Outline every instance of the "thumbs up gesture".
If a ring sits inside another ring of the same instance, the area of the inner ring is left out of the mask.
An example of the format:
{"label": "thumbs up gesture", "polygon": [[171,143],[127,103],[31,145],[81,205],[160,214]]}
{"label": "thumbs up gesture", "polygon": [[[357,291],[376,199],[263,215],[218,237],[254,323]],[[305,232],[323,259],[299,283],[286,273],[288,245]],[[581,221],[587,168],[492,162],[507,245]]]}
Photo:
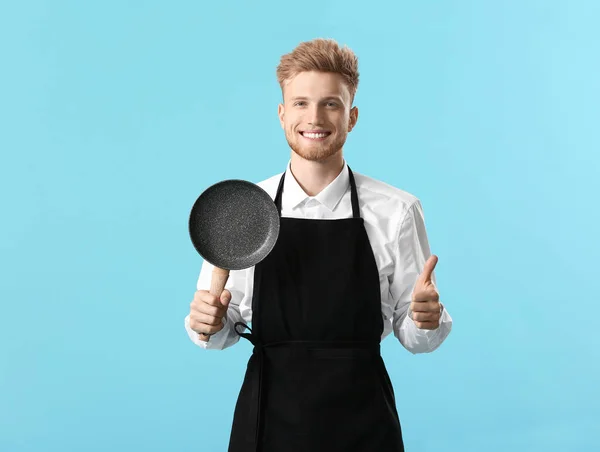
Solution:
{"label": "thumbs up gesture", "polygon": [[438,329],[441,313],[441,304],[439,301],[439,294],[432,280],[432,274],[438,261],[438,257],[432,254],[425,264],[424,269],[416,281],[409,310],[412,310],[412,318],[418,328],[430,330]]}

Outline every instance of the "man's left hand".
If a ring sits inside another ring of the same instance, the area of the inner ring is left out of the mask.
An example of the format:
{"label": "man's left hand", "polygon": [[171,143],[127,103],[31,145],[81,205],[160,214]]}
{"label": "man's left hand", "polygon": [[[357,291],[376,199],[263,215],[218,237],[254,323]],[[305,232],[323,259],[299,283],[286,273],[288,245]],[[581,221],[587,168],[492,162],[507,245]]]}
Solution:
{"label": "man's left hand", "polygon": [[439,301],[439,294],[432,280],[432,273],[438,261],[438,257],[432,254],[425,264],[423,271],[417,280],[413,292],[412,301],[410,307],[412,311],[412,318],[418,328],[430,330],[438,329],[441,313],[441,305]]}

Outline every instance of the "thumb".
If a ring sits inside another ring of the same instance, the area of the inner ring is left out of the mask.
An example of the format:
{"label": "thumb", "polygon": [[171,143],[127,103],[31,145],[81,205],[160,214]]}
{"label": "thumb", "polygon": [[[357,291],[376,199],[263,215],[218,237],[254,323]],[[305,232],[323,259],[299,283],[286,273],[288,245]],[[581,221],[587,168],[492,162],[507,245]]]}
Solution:
{"label": "thumb", "polygon": [[221,294],[220,299],[220,300],[224,307],[227,308],[230,302],[232,297],[230,291],[226,289],[225,288]]}
{"label": "thumb", "polygon": [[431,282],[432,278],[432,274],[435,268],[438,261],[438,257],[435,255],[431,255],[427,261],[426,262],[422,273],[421,274],[420,278],[419,278],[421,282],[425,283],[427,282]]}

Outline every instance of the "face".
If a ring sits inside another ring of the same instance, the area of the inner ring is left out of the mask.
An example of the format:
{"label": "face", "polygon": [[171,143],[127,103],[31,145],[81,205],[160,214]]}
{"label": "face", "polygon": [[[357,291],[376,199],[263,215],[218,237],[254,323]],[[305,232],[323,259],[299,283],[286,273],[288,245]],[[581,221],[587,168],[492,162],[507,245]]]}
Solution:
{"label": "face", "polygon": [[355,126],[358,116],[358,108],[351,108],[351,96],[347,86],[340,74],[317,72],[301,72],[284,86],[283,92],[284,98],[284,103],[279,105],[278,113],[281,125],[285,132],[287,141],[292,150],[302,158],[313,161],[322,161],[341,151],[346,140],[347,135]]}

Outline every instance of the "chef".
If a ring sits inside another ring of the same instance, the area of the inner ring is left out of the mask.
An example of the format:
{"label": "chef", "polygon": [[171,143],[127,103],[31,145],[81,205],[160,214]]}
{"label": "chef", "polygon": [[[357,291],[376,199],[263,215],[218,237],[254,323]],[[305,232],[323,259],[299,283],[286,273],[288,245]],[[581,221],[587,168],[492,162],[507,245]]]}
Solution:
{"label": "chef", "polygon": [[[277,113],[292,154],[285,171],[257,184],[271,195],[281,216],[278,240],[269,255],[255,267],[232,272],[220,298],[209,294],[212,265],[204,261],[185,327],[192,342],[205,349],[221,350],[236,344],[242,337],[254,345],[235,408],[228,452],[402,452],[404,448],[393,388],[380,352],[380,342],[392,332],[404,348],[413,353],[434,352],[451,332],[452,319],[441,302],[435,283],[434,269],[439,259],[430,253],[420,200],[407,192],[353,171],[343,156],[343,147],[359,116],[353,103],[359,80],[358,59],[348,47],[340,47],[334,40],[317,39],[302,43],[282,57],[276,73],[284,96]],[[363,149],[368,153],[377,159],[376,149]]]}

